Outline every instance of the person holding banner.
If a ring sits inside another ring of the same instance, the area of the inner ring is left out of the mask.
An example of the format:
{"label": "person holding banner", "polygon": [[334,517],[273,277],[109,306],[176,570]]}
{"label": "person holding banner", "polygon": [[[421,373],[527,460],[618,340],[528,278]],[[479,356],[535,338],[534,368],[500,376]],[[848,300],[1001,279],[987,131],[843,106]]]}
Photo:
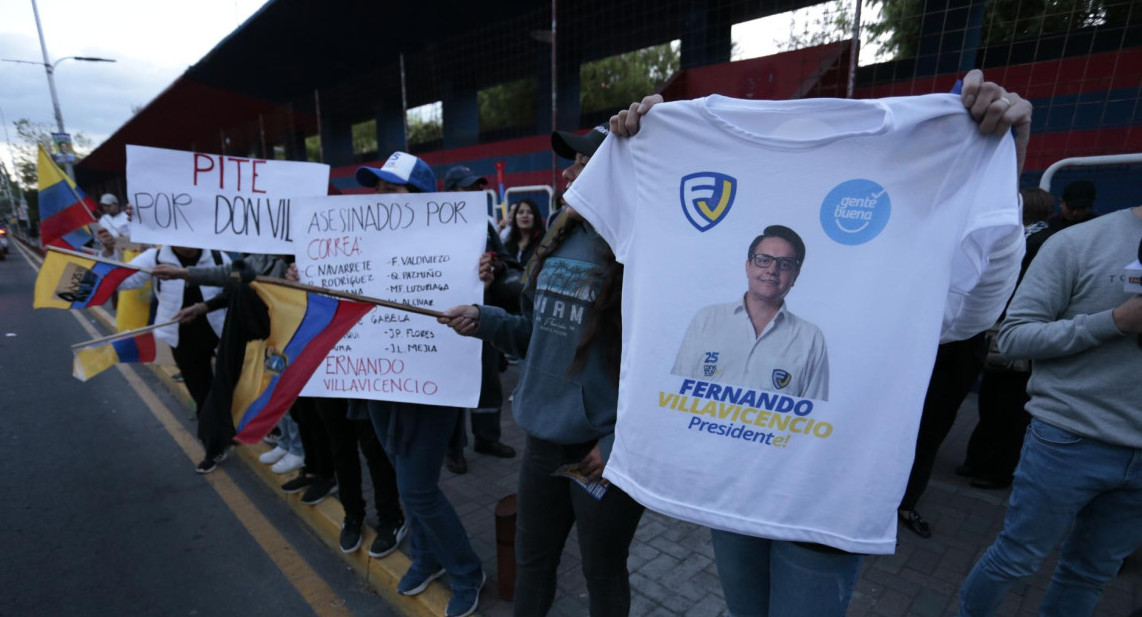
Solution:
{"label": "person holding banner", "polygon": [[[846,613],[861,563],[861,554],[822,544],[778,539],[712,529],[712,540],[720,578],[729,612],[737,617],[779,615],[786,617],[842,617]],[[941,341],[963,340],[987,328],[1002,308],[1013,285],[1022,253],[1022,233],[1014,236],[1001,238],[986,258],[973,287],[962,293],[948,290]],[[1003,137],[1014,132],[1016,175],[1022,170],[1030,133],[1032,105],[1025,99],[995,83],[985,81],[982,72],[974,69],[964,77],[960,100],[981,133]],[[659,95],[652,95],[613,116],[609,127],[617,136],[633,136],[639,132],[641,117],[664,99]],[[601,188],[597,178],[588,178],[586,190]],[[625,171],[613,174],[616,181],[630,181]],[[1014,201],[1016,186],[1012,183],[1011,194],[996,197]],[[625,208],[628,204],[614,203],[612,199],[606,206],[616,209]],[[569,200],[571,208],[583,196],[579,194]],[[920,415],[920,408],[906,412]]]}
{"label": "person holding banner", "polygon": [[[433,581],[447,572],[452,588],[452,595],[446,608],[445,617],[464,617],[476,611],[480,592],[486,580],[480,559],[472,549],[467,533],[453,507],[438,485],[443,461],[460,414],[458,408],[371,400],[350,400],[350,415],[357,413],[362,405],[366,408],[381,444],[392,461],[411,536],[411,566],[398,583],[397,590],[401,595],[412,596],[424,592]],[[434,172],[424,161],[412,155],[399,151],[392,154],[381,168],[362,166],[356,172],[357,182],[379,193],[418,193],[435,191],[436,184]]]}
{"label": "person holding banner", "polygon": [[[200,285],[179,280],[163,280],[156,274],[141,271],[125,279],[120,286],[120,290],[136,289],[155,279],[155,292],[158,302],[155,319],[157,323],[178,319],[179,324],[158,328],[155,333],[156,338],[170,345],[176,365],[183,375],[185,385],[195,403],[196,418],[202,410],[213,379],[212,362],[225,319],[226,311],[221,306],[209,307],[208,303],[220,295],[222,290],[219,286]],[[225,253],[194,248],[165,246],[146,250],[128,263],[153,271],[169,267],[185,268],[192,266],[221,265],[229,267],[230,259]]]}
{"label": "person holding banner", "polygon": [[[559,560],[571,527],[577,524],[583,571],[588,586],[591,617],[624,616],[630,612],[630,587],[627,560],[630,545],[644,509],[620,489],[599,482],[613,443],[617,406],[620,345],[620,302],[623,269],[595,230],[570,209],[553,222],[529,268],[522,300],[523,314],[515,315],[495,306],[459,306],[446,310],[439,320],[462,335],[475,336],[523,358],[519,383],[514,393],[513,414],[528,435],[519,478],[516,541],[517,573],[513,614],[518,617],[545,616],[553,604]],[[598,127],[585,136],[558,131],[551,136],[555,152],[575,162],[562,173],[570,186],[606,136],[606,130]],[[492,267],[490,258],[481,261],[482,276]]]}

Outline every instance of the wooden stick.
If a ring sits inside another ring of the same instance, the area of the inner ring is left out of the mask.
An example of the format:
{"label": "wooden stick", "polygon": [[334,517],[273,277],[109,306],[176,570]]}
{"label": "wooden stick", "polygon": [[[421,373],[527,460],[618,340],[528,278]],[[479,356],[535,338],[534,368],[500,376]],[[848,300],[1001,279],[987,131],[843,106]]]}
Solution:
{"label": "wooden stick", "polygon": [[377,305],[392,309],[415,313],[436,318],[444,316],[441,312],[380,299],[309,285],[278,278],[259,275],[255,280],[261,282],[312,292],[349,300]]}
{"label": "wooden stick", "polygon": [[107,342],[130,337],[166,326],[178,323],[177,319],[163,323],[150,325],[138,329],[122,332],[72,345],[72,350],[88,347]]}
{"label": "wooden stick", "polygon": [[106,258],[96,255],[92,255],[79,252],[54,246],[49,246],[45,250],[57,252],[85,259],[90,259],[96,261],[119,267],[123,267],[144,272],[151,273],[150,269],[145,268],[135,265],[115,260]]}

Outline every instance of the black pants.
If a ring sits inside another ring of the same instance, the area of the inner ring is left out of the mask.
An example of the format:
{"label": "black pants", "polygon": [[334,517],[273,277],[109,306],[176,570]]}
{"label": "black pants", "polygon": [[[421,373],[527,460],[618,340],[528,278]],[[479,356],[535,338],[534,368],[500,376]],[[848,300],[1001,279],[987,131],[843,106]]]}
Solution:
{"label": "black pants", "polygon": [[178,347],[172,348],[172,356],[183,378],[183,382],[195,403],[196,419],[204,405],[212,384],[214,373],[212,362],[219,339],[204,316],[200,316],[189,324],[179,325]]}
{"label": "black pants", "polygon": [[303,472],[325,478],[332,478],[336,475],[330,445],[331,441],[318,413],[316,405],[321,399],[306,397],[298,397],[292,406],[289,413],[298,425],[300,435],[305,451],[305,464]]}
{"label": "black pants", "polygon": [[971,436],[967,449],[965,465],[973,470],[976,477],[1002,484],[1009,484],[1018,463],[1025,433],[1032,416],[1024,409],[1029,400],[1026,390],[1030,372],[985,370],[981,382],[979,396],[979,421]]}
{"label": "black pants", "polygon": [[515,617],[541,617],[547,614],[552,605],[556,588],[556,574],[565,542],[573,525],[577,525],[582,568],[588,591],[591,617],[624,617],[630,613],[630,588],[627,564],[629,546],[645,509],[613,484],[601,500],[597,500],[570,479],[550,476],[552,472],[563,464],[579,462],[595,444],[565,446],[528,436],[519,477],[516,543],[517,570],[513,613]]}
{"label": "black pants", "polygon": [[[499,442],[501,438],[501,410],[503,402],[503,391],[499,373],[499,368],[501,352],[485,341],[482,348],[481,385],[481,394],[477,408],[469,411],[473,434],[477,444],[489,444]],[[465,427],[464,413],[460,413],[448,447],[450,456],[461,452],[468,442]]]}
{"label": "black pants", "polygon": [[347,401],[343,399],[315,398],[317,412],[328,436],[331,456],[339,488],[339,497],[347,517],[364,518],[366,507],[362,492],[362,476],[358,448],[364,454],[373,486],[375,504],[379,521],[397,523],[403,520],[394,468],[382,447],[370,422],[366,420],[350,420],[347,416]]}
{"label": "black pants", "polygon": [[986,336],[982,333],[969,339],[940,345],[924,403],[916,446],[915,456],[906,491],[900,504],[900,509],[913,510],[929,482],[938,450],[953,425],[959,408],[979,376],[986,356]]}

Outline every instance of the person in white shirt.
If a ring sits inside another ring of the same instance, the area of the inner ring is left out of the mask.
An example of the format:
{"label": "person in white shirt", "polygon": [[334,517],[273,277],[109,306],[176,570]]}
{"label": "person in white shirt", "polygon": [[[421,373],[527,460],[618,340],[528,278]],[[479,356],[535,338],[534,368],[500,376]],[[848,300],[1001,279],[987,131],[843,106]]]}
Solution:
{"label": "person in white shirt", "polygon": [[742,298],[729,303],[711,305],[698,312],[690,323],[675,360],[671,374],[719,383],[726,383],[801,397],[828,400],[828,359],[824,336],[817,326],[793,314],[784,300],[798,278],[805,255],[805,246],[800,236],[790,228],[780,225],[770,225],[749,246],[745,267],[749,288]]}

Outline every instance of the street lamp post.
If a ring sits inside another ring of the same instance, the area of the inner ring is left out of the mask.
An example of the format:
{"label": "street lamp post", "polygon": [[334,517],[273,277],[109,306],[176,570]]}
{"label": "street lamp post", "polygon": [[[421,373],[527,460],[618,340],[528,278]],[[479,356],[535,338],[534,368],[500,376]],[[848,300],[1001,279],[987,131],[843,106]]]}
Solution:
{"label": "street lamp post", "polygon": [[[37,6],[35,0],[31,0],[41,47],[43,62],[9,59],[0,59],[0,61],[42,65],[45,68],[53,105],[54,115],[59,133],[66,134],[65,126],[53,77],[56,66],[65,60],[72,59],[87,62],[116,62],[112,59],[83,56],[69,56],[58,59],[54,64],[50,62],[43,34]],[[66,174],[74,179],[73,164],[65,159]]]}

